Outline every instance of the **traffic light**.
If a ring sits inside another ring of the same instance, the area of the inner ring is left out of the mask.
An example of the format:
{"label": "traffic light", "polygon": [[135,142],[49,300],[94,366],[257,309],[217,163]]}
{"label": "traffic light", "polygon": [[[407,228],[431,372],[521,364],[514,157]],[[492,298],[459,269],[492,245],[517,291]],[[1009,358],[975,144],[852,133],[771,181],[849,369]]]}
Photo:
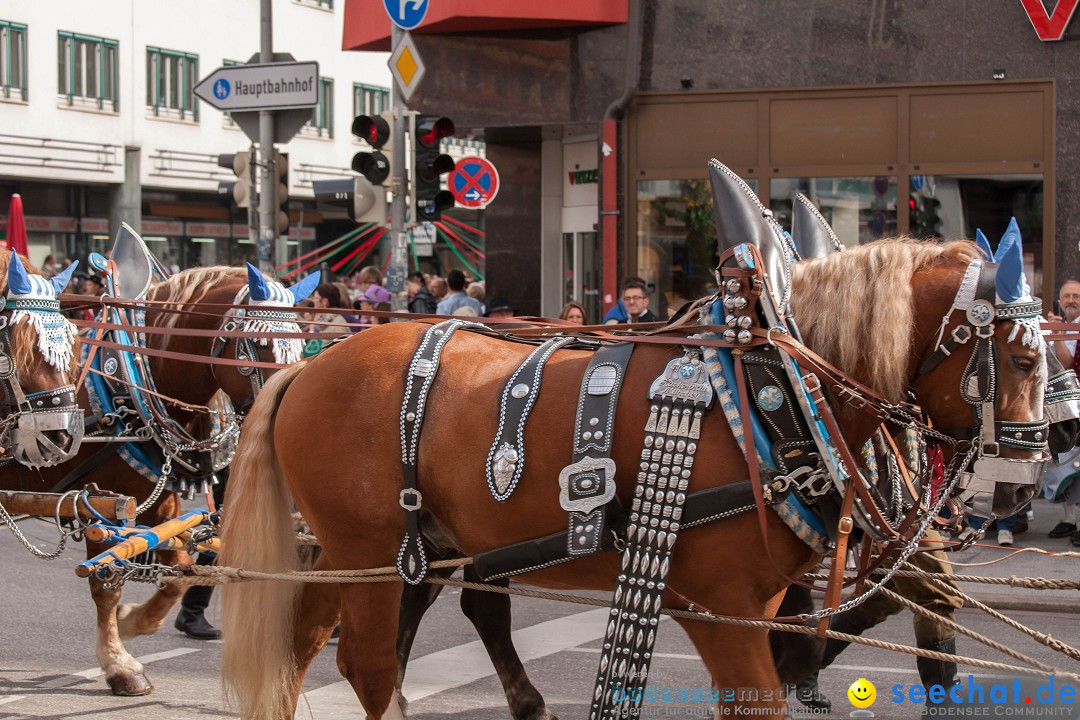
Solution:
{"label": "traffic light", "polygon": [[276,204],[275,235],[280,236],[288,234],[289,224],[288,205],[289,201],[288,180],[288,155],[274,151],[271,169],[274,179]]}
{"label": "traffic light", "polygon": [[313,180],[312,185],[316,202],[347,208],[353,218],[358,222],[373,222],[381,224],[386,223],[387,213],[386,190],[380,186],[373,186],[365,177]]}
{"label": "traffic light", "polygon": [[365,177],[358,177],[354,179],[353,196],[353,217],[358,222],[373,222],[381,224],[386,222],[387,216],[386,190],[380,185],[372,185]]}
{"label": "traffic light", "polygon": [[415,154],[415,171],[412,178],[413,197],[412,204],[415,222],[440,220],[441,212],[454,206],[454,200],[451,193],[441,189],[442,175],[453,170],[456,162],[449,156],[440,152],[440,141],[444,138],[452,136],[455,131],[454,123],[448,118],[435,116],[417,115],[413,121],[412,135]]}
{"label": "traffic light", "polygon": [[230,154],[219,154],[217,162],[218,166],[232,170],[236,176],[236,181],[219,183],[218,194],[231,194],[238,207],[243,208],[250,208],[252,195],[251,160],[251,153],[246,151]]}
{"label": "traffic light", "polygon": [[352,126],[352,134],[366,142],[373,150],[359,152],[353,156],[351,165],[353,170],[362,175],[374,186],[388,184],[391,173],[391,159],[381,151],[390,137],[391,112],[381,115],[361,115],[354,118]]}
{"label": "traffic light", "polygon": [[936,198],[924,196],[920,194],[910,194],[909,199],[909,231],[912,236],[919,238],[941,236],[942,219],[940,215],[941,203]]}

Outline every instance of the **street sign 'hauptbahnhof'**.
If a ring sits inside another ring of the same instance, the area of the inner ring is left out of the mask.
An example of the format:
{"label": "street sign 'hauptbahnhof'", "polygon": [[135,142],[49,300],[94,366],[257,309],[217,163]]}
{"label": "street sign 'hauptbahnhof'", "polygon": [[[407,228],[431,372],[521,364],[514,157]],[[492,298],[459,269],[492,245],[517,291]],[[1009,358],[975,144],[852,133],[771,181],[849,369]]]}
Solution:
{"label": "street sign 'hauptbahnhof'", "polygon": [[222,111],[267,110],[313,107],[319,103],[318,62],[294,62],[254,65],[238,65],[219,68],[193,88],[196,96]]}

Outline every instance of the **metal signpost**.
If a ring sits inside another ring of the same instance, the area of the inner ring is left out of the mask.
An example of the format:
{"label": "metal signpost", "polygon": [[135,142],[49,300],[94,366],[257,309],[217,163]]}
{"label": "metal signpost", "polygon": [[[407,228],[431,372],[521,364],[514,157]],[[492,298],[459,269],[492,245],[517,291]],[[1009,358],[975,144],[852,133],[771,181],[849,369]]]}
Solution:
{"label": "metal signpost", "polygon": [[[275,255],[278,265],[286,260],[287,244],[277,237],[278,192],[276,168],[278,160],[274,142],[286,143],[311,116],[309,109],[318,106],[319,96],[318,64],[314,62],[294,62],[291,56],[274,54],[272,43],[272,0],[260,0],[260,50],[257,56],[257,63],[219,68],[195,86],[194,94],[215,108],[232,113],[237,123],[252,140],[258,143],[258,158],[252,163],[259,168],[257,228],[255,243],[260,269],[270,275],[274,275]],[[254,122],[256,111],[258,115],[257,129]],[[274,239],[279,240],[274,254]]]}

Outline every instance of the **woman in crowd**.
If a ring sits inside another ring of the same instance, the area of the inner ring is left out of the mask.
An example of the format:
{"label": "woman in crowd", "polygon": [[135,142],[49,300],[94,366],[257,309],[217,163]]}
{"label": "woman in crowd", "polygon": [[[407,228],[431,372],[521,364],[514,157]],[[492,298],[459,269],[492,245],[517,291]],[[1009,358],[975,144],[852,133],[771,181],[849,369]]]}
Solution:
{"label": "woman in crowd", "polygon": [[576,301],[569,301],[563,308],[560,314],[560,319],[565,320],[578,325],[584,325],[586,316],[585,310],[583,305]]}

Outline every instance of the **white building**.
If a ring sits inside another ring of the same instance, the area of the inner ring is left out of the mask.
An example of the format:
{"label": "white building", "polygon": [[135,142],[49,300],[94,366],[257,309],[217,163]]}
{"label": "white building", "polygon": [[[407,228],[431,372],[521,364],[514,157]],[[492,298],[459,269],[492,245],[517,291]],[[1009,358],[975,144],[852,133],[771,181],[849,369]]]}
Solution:
{"label": "white building", "polygon": [[[172,3],[126,0],[6,0],[0,6],[0,217],[6,216],[10,194],[20,192],[28,219],[32,260],[40,264],[47,254],[81,256],[91,249],[108,247],[121,219],[140,229],[160,257],[180,265],[238,262],[255,254],[247,240],[246,211],[236,207],[229,194],[219,194],[219,184],[236,180],[232,170],[218,166],[218,155],[246,150],[251,142],[230,117],[193,97],[193,86],[220,66],[246,62],[259,48],[259,0],[188,0]],[[335,237],[355,226],[342,211],[313,203],[311,180],[351,177],[350,159],[362,146],[349,132],[353,115],[379,111],[389,104],[390,75],[385,54],[340,51],[344,5],[341,0],[273,0],[274,50],[319,63],[320,102],[307,125],[282,149],[289,154],[290,239],[313,248],[315,240]]]}

